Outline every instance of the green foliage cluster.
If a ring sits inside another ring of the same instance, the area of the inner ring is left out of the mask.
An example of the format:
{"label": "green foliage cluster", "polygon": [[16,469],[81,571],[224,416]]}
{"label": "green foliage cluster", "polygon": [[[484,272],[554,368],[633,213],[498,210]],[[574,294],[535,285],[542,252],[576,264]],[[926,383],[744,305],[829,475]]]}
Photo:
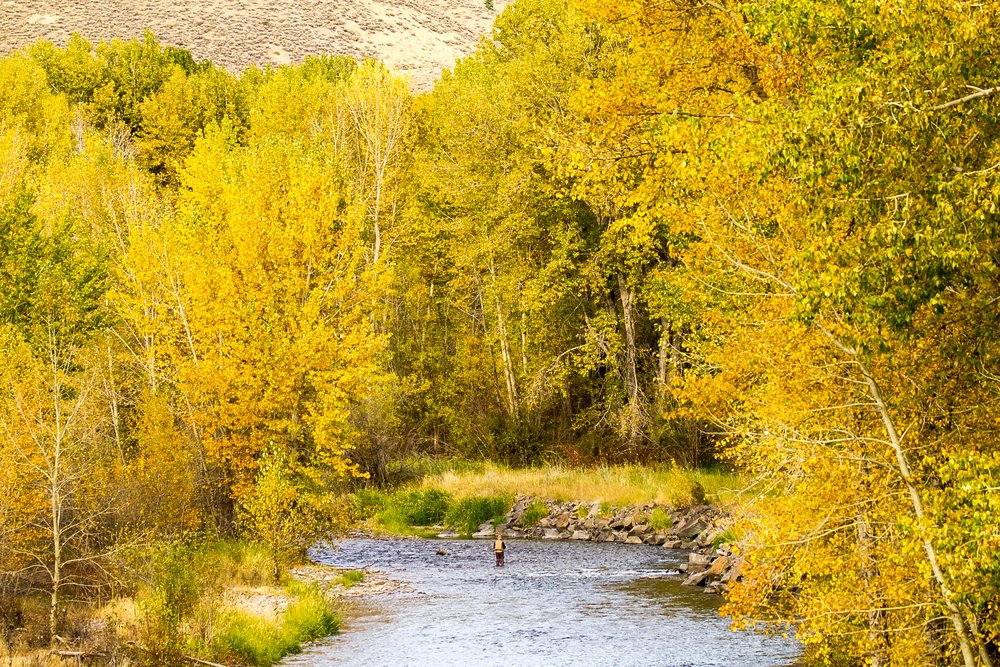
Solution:
{"label": "green foliage cluster", "polygon": [[226,607],[220,598],[224,591],[235,586],[252,587],[268,584],[272,577],[272,559],[267,549],[247,542],[228,540],[180,544],[164,549],[152,562],[150,578],[138,595],[139,617],[139,638],[143,648],[140,658],[150,665],[184,665],[185,656],[195,655],[214,660],[233,661],[265,667],[274,664],[283,656],[298,652],[303,643],[336,633],[339,629],[339,620],[327,599],[317,586],[288,580],[283,589],[292,599],[277,622]]}
{"label": "green foliage cluster", "polygon": [[538,500],[535,500],[524,509],[521,519],[522,526],[531,527],[537,526],[540,521],[548,516],[548,509],[544,503]]}
{"label": "green foliage cluster", "polygon": [[360,519],[371,519],[384,530],[397,534],[412,534],[415,527],[423,527],[443,524],[453,501],[451,494],[437,489],[401,489],[391,493],[381,491],[374,489],[361,489],[354,494],[354,509]]}
{"label": "green foliage cluster", "polygon": [[449,526],[466,535],[473,532],[483,523],[499,520],[510,508],[514,499],[513,495],[479,496],[455,496],[448,492],[435,488],[404,489],[390,493],[369,489],[358,490],[354,495],[354,508],[360,518],[373,520],[375,527],[397,534],[421,534],[420,528],[431,526]]}
{"label": "green foliage cluster", "polygon": [[283,614],[279,625],[262,618],[238,612],[227,613],[220,624],[221,628],[212,639],[212,650],[217,659],[260,667],[269,667],[277,663],[284,656],[300,652],[304,643],[337,633],[340,628],[340,621],[330,608],[330,604],[318,588],[298,586],[289,589],[296,597]]}
{"label": "green foliage cluster", "polygon": [[445,523],[461,533],[468,534],[474,533],[481,524],[488,523],[497,524],[510,508],[514,500],[513,496],[469,496],[458,500],[451,505],[446,516]]}
{"label": "green foliage cluster", "polygon": [[354,570],[343,572],[339,581],[344,588],[349,588],[363,581],[365,577],[364,571]]}
{"label": "green foliage cluster", "polygon": [[279,581],[284,568],[304,558],[306,549],[319,540],[330,535],[333,528],[334,511],[322,504],[323,499],[317,494],[308,492],[294,476],[284,456],[272,448],[262,458],[252,491],[243,497],[237,509],[237,518],[242,534],[264,548],[270,553],[274,582]]}
{"label": "green foliage cluster", "polygon": [[655,507],[651,512],[649,518],[649,524],[654,530],[661,531],[669,530],[673,524],[669,513],[663,507]]}

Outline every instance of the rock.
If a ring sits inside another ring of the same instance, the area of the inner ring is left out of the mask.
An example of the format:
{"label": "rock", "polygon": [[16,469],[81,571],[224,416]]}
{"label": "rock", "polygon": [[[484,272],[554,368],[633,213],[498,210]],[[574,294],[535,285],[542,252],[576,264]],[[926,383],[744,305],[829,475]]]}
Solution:
{"label": "rock", "polygon": [[699,572],[692,574],[686,578],[682,585],[689,586],[696,586],[704,584],[709,575],[707,570],[705,571]]}
{"label": "rock", "polygon": [[621,530],[630,530],[634,525],[634,520],[632,515],[626,515],[621,521]]}
{"label": "rock", "polygon": [[642,538],[635,536],[627,536],[624,541],[625,544],[643,544]]}
{"label": "rock", "polygon": [[702,532],[698,539],[699,544],[704,547],[708,547],[724,532],[718,528],[712,528],[703,532]]}
{"label": "rock", "polygon": [[459,532],[450,529],[437,534],[437,538],[448,539],[455,538],[459,536]]}
{"label": "rock", "polygon": [[699,573],[708,569],[710,562],[710,558],[701,554],[695,553],[690,553],[688,562],[685,569],[689,573]]}
{"label": "rock", "polygon": [[555,540],[560,539],[560,534],[558,529],[552,528],[547,528],[543,530],[542,539],[551,540]]}
{"label": "rock", "polygon": [[725,555],[714,560],[707,571],[710,576],[718,576],[720,577],[726,573],[729,567],[729,559]]}
{"label": "rock", "polygon": [[629,532],[629,536],[636,536],[643,537],[647,534],[651,532],[651,526],[644,524],[636,524]]}
{"label": "rock", "polygon": [[676,538],[671,538],[665,540],[662,546],[667,549],[676,549],[680,548],[682,541]]}
{"label": "rock", "polygon": [[565,529],[569,526],[570,520],[570,515],[568,512],[564,512],[559,515],[555,521],[554,526],[559,529]]}
{"label": "rock", "polygon": [[487,523],[480,524],[477,529],[477,532],[490,532],[494,531],[494,525],[490,522],[485,522]]}
{"label": "rock", "polygon": [[703,590],[704,593],[713,594],[720,594],[723,592],[724,586],[722,583],[715,581],[706,584]]}
{"label": "rock", "polygon": [[658,546],[662,545],[666,541],[666,537],[661,533],[655,533],[650,535],[645,538],[645,543],[654,546]]}
{"label": "rock", "polygon": [[449,554],[448,550],[441,548],[443,549],[439,549],[434,553],[439,556],[444,556]]}
{"label": "rock", "polygon": [[707,528],[707,523],[701,518],[695,518],[689,522],[686,521],[679,525],[675,531],[678,536],[682,538],[693,538],[699,534]]}
{"label": "rock", "polygon": [[554,522],[549,517],[545,517],[539,521],[538,526],[543,529],[552,527]]}
{"label": "rock", "polygon": [[569,539],[574,540],[591,540],[590,532],[583,530],[577,530],[572,533]]}
{"label": "rock", "polygon": [[614,542],[614,535],[612,531],[608,530],[602,530],[598,535],[596,539],[607,542]]}
{"label": "rock", "polygon": [[722,576],[721,583],[729,583],[738,580],[742,575],[742,571],[743,561],[739,559],[735,559],[731,564],[730,569]]}
{"label": "rock", "polygon": [[527,508],[529,503],[529,498],[523,496],[518,498],[511,510],[507,515],[507,523],[513,525],[520,525],[523,514]]}
{"label": "rock", "polygon": [[707,567],[711,564],[711,557],[707,555],[698,553],[690,553],[688,556],[688,565]]}

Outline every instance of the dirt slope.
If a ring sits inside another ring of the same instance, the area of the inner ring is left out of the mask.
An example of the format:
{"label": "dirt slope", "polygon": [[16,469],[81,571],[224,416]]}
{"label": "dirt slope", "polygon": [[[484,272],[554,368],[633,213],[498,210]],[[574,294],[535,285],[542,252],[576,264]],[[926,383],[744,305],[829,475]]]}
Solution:
{"label": "dirt slope", "polygon": [[489,32],[493,17],[508,2],[495,0],[495,12],[487,9],[483,0],[299,0],[272,2],[261,0],[127,0],[118,3],[105,0],[0,0],[0,53],[8,53],[43,37],[61,45],[75,31],[93,43],[103,40],[139,36],[149,27],[161,42],[188,48],[197,59],[209,59],[236,72],[253,63],[259,65],[296,63],[309,54],[330,53],[374,57],[411,74],[416,88],[427,90],[443,68],[451,67],[457,58],[472,51],[481,35]]}

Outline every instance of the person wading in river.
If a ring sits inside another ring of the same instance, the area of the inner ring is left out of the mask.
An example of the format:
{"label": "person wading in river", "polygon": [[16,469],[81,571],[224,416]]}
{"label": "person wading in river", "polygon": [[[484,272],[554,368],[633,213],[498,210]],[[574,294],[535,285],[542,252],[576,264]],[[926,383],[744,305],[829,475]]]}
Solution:
{"label": "person wading in river", "polygon": [[494,542],[494,550],[496,562],[496,567],[504,567],[504,560],[505,544],[502,538],[502,531],[498,530],[496,534],[496,538]]}

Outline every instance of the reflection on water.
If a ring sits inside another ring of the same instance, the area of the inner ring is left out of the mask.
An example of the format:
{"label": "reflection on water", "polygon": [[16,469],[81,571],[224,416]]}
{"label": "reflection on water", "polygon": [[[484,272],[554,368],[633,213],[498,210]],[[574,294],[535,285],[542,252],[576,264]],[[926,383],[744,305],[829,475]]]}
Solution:
{"label": "reflection on water", "polygon": [[[730,632],[718,613],[721,599],[681,585],[674,568],[686,558],[684,553],[637,545],[583,542],[509,541],[505,568],[495,568],[489,541],[453,541],[349,539],[334,549],[317,550],[314,559],[340,568],[374,567],[409,583],[413,591],[392,594],[376,601],[377,607],[352,616],[342,634],[284,661],[282,665],[435,666],[537,666],[586,665],[690,667],[774,667],[791,664],[799,652],[791,640]],[[435,554],[442,547],[448,555]]]}

